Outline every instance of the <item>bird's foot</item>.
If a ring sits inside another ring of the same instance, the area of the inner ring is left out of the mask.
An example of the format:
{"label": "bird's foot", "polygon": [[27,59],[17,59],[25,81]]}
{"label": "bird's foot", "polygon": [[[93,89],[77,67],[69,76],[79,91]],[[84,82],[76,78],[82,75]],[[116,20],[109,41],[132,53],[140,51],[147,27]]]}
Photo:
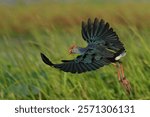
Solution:
{"label": "bird's foot", "polygon": [[120,81],[121,84],[124,88],[129,95],[131,93],[131,89],[130,82],[125,78],[127,77],[123,77]]}

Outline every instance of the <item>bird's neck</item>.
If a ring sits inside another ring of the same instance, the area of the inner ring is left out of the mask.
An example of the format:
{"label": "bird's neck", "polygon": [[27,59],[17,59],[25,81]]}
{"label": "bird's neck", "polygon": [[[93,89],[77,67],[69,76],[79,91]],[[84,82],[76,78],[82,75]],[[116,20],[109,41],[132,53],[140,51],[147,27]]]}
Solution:
{"label": "bird's neck", "polygon": [[77,47],[77,54],[84,54],[86,52],[87,48]]}

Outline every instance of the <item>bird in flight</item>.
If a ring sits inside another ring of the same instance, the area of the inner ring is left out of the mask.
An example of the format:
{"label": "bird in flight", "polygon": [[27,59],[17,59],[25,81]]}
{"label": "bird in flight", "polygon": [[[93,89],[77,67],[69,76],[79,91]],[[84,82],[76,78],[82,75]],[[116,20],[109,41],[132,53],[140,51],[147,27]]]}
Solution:
{"label": "bird in flight", "polygon": [[52,67],[56,68],[65,72],[78,73],[78,74],[81,73],[98,69],[103,66],[112,63],[116,66],[118,75],[118,79],[129,94],[130,92],[130,86],[129,82],[124,75],[124,71],[123,69],[122,62],[119,60],[126,55],[126,52],[123,44],[119,39],[118,35],[114,32],[112,27],[110,27],[109,23],[105,22],[102,18],[100,21],[97,17],[92,23],[90,17],[87,22],[82,22],[82,28],[81,32],[83,39],[87,42],[87,46],[85,48],[74,45],[69,48],[69,54],[79,54],[75,59],[71,60],[62,60],[62,63],[58,64],[55,64],[50,61],[43,53],[41,53],[41,57],[44,63]]}

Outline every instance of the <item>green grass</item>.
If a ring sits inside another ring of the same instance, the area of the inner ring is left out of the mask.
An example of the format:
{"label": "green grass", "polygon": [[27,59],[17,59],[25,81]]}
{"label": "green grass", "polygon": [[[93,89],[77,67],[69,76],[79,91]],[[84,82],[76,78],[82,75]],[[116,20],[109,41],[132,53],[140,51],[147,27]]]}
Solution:
{"label": "green grass", "polygon": [[[150,15],[149,4],[138,4],[134,3],[130,4],[90,4],[53,4],[46,4],[38,5],[40,4],[25,6],[4,6],[0,7],[0,59],[0,99],[150,99],[150,46],[149,48],[150,41],[149,37],[150,33]],[[122,60],[125,71],[125,75],[130,82],[132,89],[132,94],[128,96],[120,85],[117,79],[117,73],[113,65],[109,65],[94,71],[81,74],[76,74],[66,73],[47,66],[43,63],[40,57],[41,52],[45,53],[53,62],[58,63],[62,59],[71,59],[77,56],[75,55],[68,55],[68,48],[75,43],[80,46],[86,46],[86,42],[82,39],[80,31],[81,29],[80,24],[82,20],[87,20],[88,17],[94,18],[95,17],[102,18],[109,22],[119,36],[126,48],[127,54]],[[128,7],[132,7],[132,11]]]}

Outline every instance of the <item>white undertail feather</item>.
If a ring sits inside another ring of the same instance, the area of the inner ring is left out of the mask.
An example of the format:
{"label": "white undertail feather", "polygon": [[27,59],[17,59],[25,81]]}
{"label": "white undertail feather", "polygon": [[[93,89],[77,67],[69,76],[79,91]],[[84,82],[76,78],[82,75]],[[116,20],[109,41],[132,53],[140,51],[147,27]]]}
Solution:
{"label": "white undertail feather", "polygon": [[116,60],[119,60],[120,59],[126,55],[126,52],[125,51],[123,52],[118,56],[114,59]]}

